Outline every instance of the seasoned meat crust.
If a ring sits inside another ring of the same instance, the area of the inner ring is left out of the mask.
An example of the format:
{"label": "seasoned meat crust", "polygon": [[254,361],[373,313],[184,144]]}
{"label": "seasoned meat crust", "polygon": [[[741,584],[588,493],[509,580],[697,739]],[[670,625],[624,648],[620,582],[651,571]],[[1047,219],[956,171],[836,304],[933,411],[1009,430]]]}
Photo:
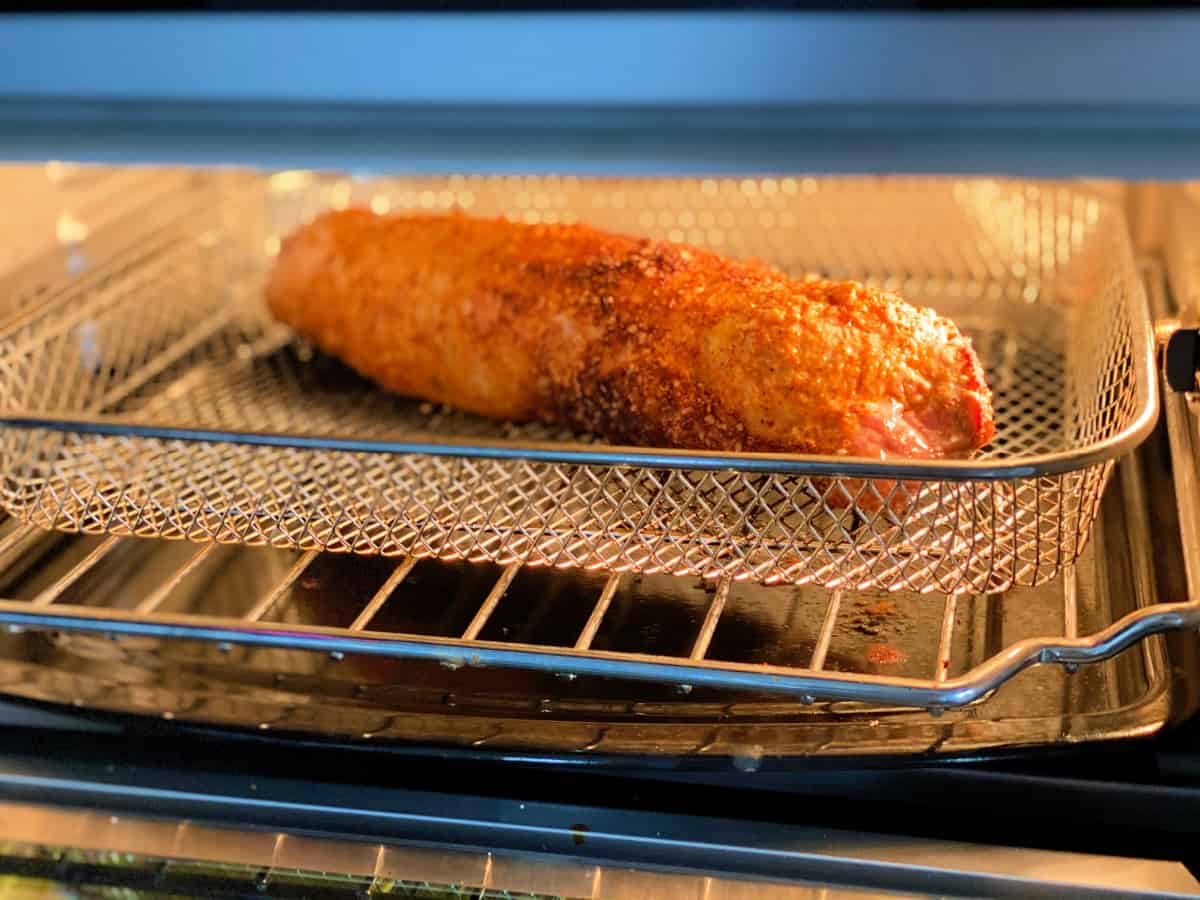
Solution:
{"label": "seasoned meat crust", "polygon": [[352,209],[323,214],[285,238],[270,276],[265,297],[274,316],[386,389],[492,417],[519,421],[540,420],[595,434],[612,443],[682,449],[838,454],[879,459],[964,457],[986,444],[994,434],[993,405],[978,358],[953,323],[890,294],[849,282],[791,279],[762,265],[731,260],[697,248],[604,232],[582,225],[532,225],[460,215],[386,215]]}

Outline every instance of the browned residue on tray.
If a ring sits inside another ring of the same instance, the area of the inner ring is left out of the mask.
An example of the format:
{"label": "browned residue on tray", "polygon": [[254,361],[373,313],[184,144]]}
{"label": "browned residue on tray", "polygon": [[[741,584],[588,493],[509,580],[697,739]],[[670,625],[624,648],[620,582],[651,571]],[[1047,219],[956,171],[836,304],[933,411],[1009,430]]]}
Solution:
{"label": "browned residue on tray", "polygon": [[877,636],[884,627],[896,624],[898,609],[893,601],[886,599],[864,599],[857,602],[857,610],[850,620],[850,626],[856,632],[869,636]]}

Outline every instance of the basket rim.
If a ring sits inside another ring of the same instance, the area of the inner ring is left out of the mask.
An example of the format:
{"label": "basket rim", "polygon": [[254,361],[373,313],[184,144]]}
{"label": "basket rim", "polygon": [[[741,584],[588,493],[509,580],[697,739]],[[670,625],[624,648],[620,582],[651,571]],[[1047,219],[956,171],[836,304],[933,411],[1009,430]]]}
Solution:
{"label": "basket rim", "polygon": [[0,411],[0,427],[86,435],[209,444],[218,443],[313,451],[435,456],[631,468],[730,471],[752,474],[868,478],[920,481],[1001,481],[1059,475],[1107,463],[1133,450],[1148,437],[1158,420],[1159,398],[1154,372],[1152,342],[1147,343],[1135,367],[1135,390],[1138,400],[1138,415],[1119,433],[1092,444],[1067,450],[1002,460],[907,460],[885,461],[845,456],[762,453],[733,453],[603,445],[603,450],[589,444],[418,437],[405,440],[367,439],[357,437],[146,425],[115,416],[82,416],[62,417]]}

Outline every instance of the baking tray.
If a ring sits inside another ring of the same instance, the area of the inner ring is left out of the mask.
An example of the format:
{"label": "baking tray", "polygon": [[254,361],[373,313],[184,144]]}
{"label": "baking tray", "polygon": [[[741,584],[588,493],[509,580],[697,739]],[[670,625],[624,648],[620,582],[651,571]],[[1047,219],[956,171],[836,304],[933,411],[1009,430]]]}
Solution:
{"label": "baking tray", "polygon": [[[935,178],[606,180],[566,178],[444,178],[364,180],[301,171],[266,176],[225,172],[201,178],[171,201],[180,212],[171,220],[160,202],[152,233],[129,225],[128,242],[144,252],[8,328],[0,343],[3,503],[17,518],[53,529],[385,555],[400,555],[921,592],[991,592],[1046,583],[1082,552],[1114,460],[1147,434],[1157,415],[1151,327],[1120,207],[1083,184]],[[975,342],[996,396],[997,437],[974,462],[895,462],[773,454],[726,454],[609,446],[550,428],[489,421],[381,392],[268,319],[260,289],[283,234],[322,209],[360,203],[381,210],[460,208],[533,222],[578,221],[768,260],[789,273],[859,278],[950,315]]]}

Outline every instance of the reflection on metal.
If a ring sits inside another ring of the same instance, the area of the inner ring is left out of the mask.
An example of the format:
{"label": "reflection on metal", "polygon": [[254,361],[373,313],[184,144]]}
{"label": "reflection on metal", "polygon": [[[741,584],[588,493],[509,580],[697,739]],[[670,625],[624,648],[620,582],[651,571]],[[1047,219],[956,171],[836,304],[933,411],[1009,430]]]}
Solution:
{"label": "reflection on metal", "polygon": [[[417,889],[424,898],[469,896],[476,898],[521,896],[531,898],[688,898],[692,900],[736,900],[752,896],[766,900],[851,900],[911,896],[907,893],[828,886],[790,885],[697,874],[670,873],[557,859],[392,845],[200,824],[192,821],[155,820],[100,811],[81,812],[45,806],[0,804],[0,873],[15,872],[73,884],[101,883],[173,893],[210,892],[216,897],[248,890],[268,896],[298,897],[317,889],[324,896],[407,895]],[[0,898],[10,897],[13,884],[0,879]]]}
{"label": "reflection on metal", "polygon": [[[1200,887],[1182,865],[1169,862],[1002,848],[851,833],[786,829],[785,850],[761,852],[792,860],[791,866],[809,879],[754,880],[718,870],[668,871],[652,865],[618,864],[602,858],[589,859],[585,846],[570,856],[480,851],[306,835],[295,831],[216,825],[191,819],[149,818],[109,809],[78,811],[56,806],[0,803],[0,871],[87,883],[91,881],[177,893],[254,891],[270,896],[296,897],[317,890],[347,897],[394,893],[421,888],[423,896],[496,896],[680,900],[859,900],[954,893],[1090,897],[1118,896],[1187,897]],[[714,866],[722,864],[722,840],[714,836],[706,846]],[[623,838],[653,852],[653,842],[631,833]],[[680,835],[681,849],[705,846],[688,835]],[[680,865],[663,844],[661,866]],[[536,812],[529,817],[532,829],[541,828]],[[313,809],[312,825],[320,827],[319,809]]]}

